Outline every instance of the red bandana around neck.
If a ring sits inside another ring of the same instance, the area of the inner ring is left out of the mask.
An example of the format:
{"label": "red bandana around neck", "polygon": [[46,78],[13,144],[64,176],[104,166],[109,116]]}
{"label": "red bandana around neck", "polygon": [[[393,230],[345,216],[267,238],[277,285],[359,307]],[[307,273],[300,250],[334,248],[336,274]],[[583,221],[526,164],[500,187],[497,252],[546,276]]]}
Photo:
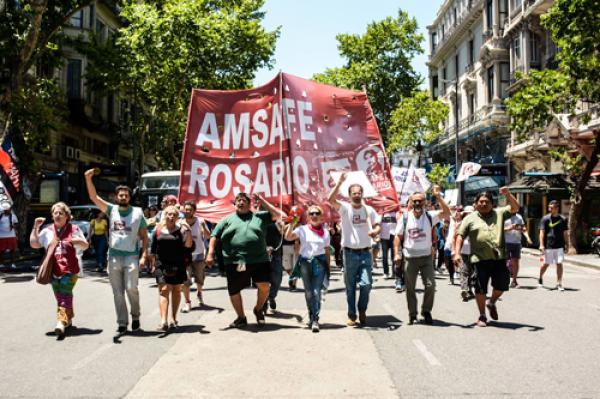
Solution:
{"label": "red bandana around neck", "polygon": [[308,224],[310,230],[312,231],[321,237],[323,237],[325,232],[323,226],[324,225],[321,225],[317,228],[312,225],[313,224]]}

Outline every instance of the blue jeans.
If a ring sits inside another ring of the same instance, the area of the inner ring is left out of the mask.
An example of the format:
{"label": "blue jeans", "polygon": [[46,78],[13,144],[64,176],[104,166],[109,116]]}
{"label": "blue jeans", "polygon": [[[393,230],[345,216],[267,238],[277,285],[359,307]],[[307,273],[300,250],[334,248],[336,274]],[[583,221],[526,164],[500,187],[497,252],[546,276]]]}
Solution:
{"label": "blue jeans", "polygon": [[92,244],[94,248],[95,253],[96,263],[98,267],[105,267],[107,263],[107,240],[105,235],[92,235]]}
{"label": "blue jeans", "polygon": [[270,266],[270,282],[269,299],[273,299],[277,296],[279,289],[281,285],[283,273],[282,260],[282,255],[274,254],[271,259]]}
{"label": "blue jeans", "polygon": [[370,251],[360,252],[353,252],[343,249],[344,271],[344,279],[346,287],[346,291],[348,311],[348,317],[354,321],[357,315],[356,308],[356,284],[358,284],[360,292],[358,303],[358,311],[366,311],[368,306],[369,296],[373,282],[372,275],[372,256]]}
{"label": "blue jeans", "polygon": [[305,297],[311,323],[314,321],[318,322],[321,302],[321,290],[326,273],[325,258],[323,254],[310,259],[300,256],[299,261],[305,293]]}

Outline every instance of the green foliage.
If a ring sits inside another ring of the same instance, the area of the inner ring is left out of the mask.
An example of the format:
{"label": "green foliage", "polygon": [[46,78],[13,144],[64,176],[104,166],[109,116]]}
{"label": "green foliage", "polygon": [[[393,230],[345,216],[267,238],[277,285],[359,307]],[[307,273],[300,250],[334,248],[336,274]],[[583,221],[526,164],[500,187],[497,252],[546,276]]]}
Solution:
{"label": "green foliage", "polygon": [[542,132],[552,119],[554,114],[561,113],[570,113],[574,111],[577,99],[570,92],[570,78],[561,71],[546,69],[541,71],[533,70],[528,75],[518,74],[516,79],[522,79],[523,87],[505,101],[508,113],[511,117],[511,129],[517,132],[519,141],[524,141],[532,131]]}
{"label": "green foliage", "polygon": [[92,46],[82,45],[82,51],[86,51],[92,63],[87,76],[92,87],[97,90],[118,92],[140,107],[137,120],[132,122],[132,129],[136,138],[146,135],[141,142],[147,144],[146,150],[156,154],[163,167],[179,167],[179,148],[175,148],[175,143],[182,141],[191,89],[195,87],[211,89],[239,89],[249,87],[257,69],[271,66],[271,60],[279,30],[268,32],[260,25],[265,14],[259,11],[263,4],[263,0],[212,1],[206,0],[169,0],[158,2],[139,2],[135,0],[127,0],[120,15],[128,21],[127,26],[119,30],[114,41],[98,42]]}
{"label": "green foliage", "polygon": [[432,100],[427,91],[418,91],[411,94],[412,96],[403,98],[394,110],[391,116],[389,130],[390,134],[389,143],[387,149],[390,152],[400,149],[406,149],[415,148],[419,144],[429,144],[439,137],[443,132],[442,123],[448,116],[448,106],[438,100]]}
{"label": "green foliage", "polygon": [[549,153],[553,159],[561,162],[564,170],[566,174],[574,178],[576,178],[582,174],[584,170],[584,163],[585,159],[582,154],[576,154],[572,151],[569,151],[567,148],[562,147],[550,150]]}
{"label": "green foliage", "polygon": [[445,189],[447,188],[451,188],[452,185],[448,182],[448,178],[450,174],[451,166],[449,165],[444,165],[437,163],[439,164],[433,164],[431,171],[427,173],[427,177],[430,182],[435,185],[436,184]]}
{"label": "green foliage", "polygon": [[313,76],[314,80],[331,85],[358,90],[365,88],[367,92],[383,138],[387,141],[388,132],[391,114],[403,97],[409,96],[421,84],[422,79],[412,67],[411,62],[414,56],[423,52],[421,44],[424,39],[422,34],[418,33],[418,29],[416,19],[410,17],[405,11],[399,10],[397,18],[388,17],[383,20],[370,23],[364,35],[348,34],[337,34],[338,46],[341,56],[348,60],[344,67],[327,69],[322,73]]}
{"label": "green foliage", "polygon": [[543,26],[550,30],[555,43],[560,50],[558,54],[561,69],[569,78],[570,91],[573,95],[591,102],[600,103],[600,2],[596,0],[556,0],[548,13],[542,16]]}

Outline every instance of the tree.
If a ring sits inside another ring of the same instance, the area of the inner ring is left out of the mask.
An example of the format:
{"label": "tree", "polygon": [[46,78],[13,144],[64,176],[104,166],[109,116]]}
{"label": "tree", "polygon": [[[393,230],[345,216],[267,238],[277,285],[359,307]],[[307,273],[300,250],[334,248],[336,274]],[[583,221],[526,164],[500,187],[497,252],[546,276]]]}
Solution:
{"label": "tree", "polygon": [[387,142],[391,114],[402,98],[408,96],[421,85],[422,79],[412,66],[411,62],[414,56],[423,52],[421,45],[424,39],[422,34],[418,33],[418,26],[415,18],[411,18],[405,11],[399,10],[397,18],[388,17],[381,21],[370,23],[364,35],[348,34],[340,34],[335,37],[339,43],[338,48],[342,57],[346,58],[347,62],[343,67],[326,69],[323,73],[312,76],[316,81],[336,86],[359,90],[364,87],[368,94],[383,140]]}
{"label": "tree", "polygon": [[390,135],[389,142],[387,149],[390,153],[398,149],[416,148],[420,145],[424,145],[429,144],[439,137],[443,132],[442,122],[448,117],[448,106],[438,100],[432,100],[427,91],[417,91],[412,94],[412,96],[403,98],[394,110],[391,116],[389,128]]}
{"label": "tree", "polygon": [[105,92],[114,91],[128,99],[128,103],[136,105],[131,113],[131,128],[138,151],[136,155],[139,171],[143,170],[145,151],[154,153],[162,167],[178,167],[181,148],[179,144],[183,138],[191,89],[197,87],[212,89],[239,89],[249,87],[257,69],[270,65],[279,29],[269,33],[260,25],[265,13],[260,11],[264,0],[170,0],[151,2],[128,1],[123,5],[121,16],[128,21],[127,25],[118,31],[114,41],[103,42],[94,40],[95,46],[83,45],[81,51],[87,52],[92,64],[86,77],[94,89]]}
{"label": "tree", "polygon": [[[524,83],[520,90],[506,102],[508,114],[512,117],[511,127],[523,141],[531,131],[543,132],[555,114],[575,113],[577,104],[584,102],[600,103],[600,56],[600,32],[597,28],[600,24],[600,17],[597,0],[556,0],[548,12],[541,17],[542,25],[552,33],[552,39],[560,50],[558,54],[559,70],[533,71],[524,77]],[[570,190],[572,205],[569,212],[569,253],[577,253],[576,240],[577,226],[586,196],[585,190],[589,182],[593,170],[597,164],[600,153],[600,128],[593,132],[595,138],[592,142],[594,147],[589,157],[577,153],[574,145],[550,152],[551,156],[561,161],[564,169],[574,183]]]}
{"label": "tree", "polygon": [[433,164],[431,171],[427,173],[427,177],[430,182],[435,185],[436,184],[445,189],[451,188],[451,184],[447,181],[450,174],[451,166],[449,165],[444,165],[437,163],[439,164]]}

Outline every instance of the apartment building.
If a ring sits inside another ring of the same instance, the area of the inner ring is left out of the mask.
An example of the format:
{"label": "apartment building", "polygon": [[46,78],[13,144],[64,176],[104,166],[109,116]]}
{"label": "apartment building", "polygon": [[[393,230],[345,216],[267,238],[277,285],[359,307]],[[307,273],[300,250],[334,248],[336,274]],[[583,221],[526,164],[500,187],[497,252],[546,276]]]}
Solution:
{"label": "apartment building", "polygon": [[509,120],[505,112],[504,101],[509,95],[511,58],[504,34],[505,25],[510,13],[511,6],[508,0],[444,0],[433,23],[428,27],[430,48],[429,62],[429,83],[431,96],[448,104],[450,111],[443,136],[427,148],[433,163],[455,164],[455,143],[458,138],[458,163],[470,161],[482,164],[485,175],[471,178],[463,186],[463,201],[470,201],[476,193],[484,189],[495,191],[510,181],[511,171],[504,152],[510,139]]}
{"label": "apartment building", "polygon": [[[86,83],[85,76],[89,63],[88,59],[74,49],[68,47],[63,49],[64,56],[61,67],[51,68],[44,65],[38,65],[37,73],[55,77],[63,90],[68,108],[68,120],[64,127],[50,134],[51,151],[35,155],[45,172],[39,191],[34,194],[33,203],[52,203],[58,200],[64,200],[71,204],[88,203],[83,176],[84,170],[90,167],[99,167],[102,172],[97,181],[97,186],[102,195],[109,197],[118,183],[134,184],[133,150],[126,121],[130,107],[126,101],[120,98],[118,93],[101,93],[92,91]],[[110,1],[97,0],[73,15],[64,30],[66,35],[73,37],[81,36],[90,38],[90,33],[95,33],[96,40],[108,40],[122,24],[116,6]]]}

